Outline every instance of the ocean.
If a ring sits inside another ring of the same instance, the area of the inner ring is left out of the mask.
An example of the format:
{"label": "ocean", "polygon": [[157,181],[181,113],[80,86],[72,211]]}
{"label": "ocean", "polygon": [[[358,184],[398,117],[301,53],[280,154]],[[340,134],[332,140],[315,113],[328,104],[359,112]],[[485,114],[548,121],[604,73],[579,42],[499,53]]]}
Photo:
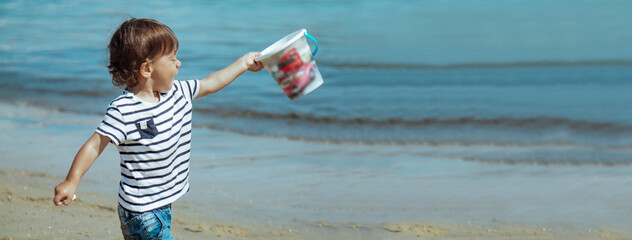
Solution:
{"label": "ocean", "polygon": [[[110,101],[123,91],[112,86],[106,67],[108,38],[120,23],[131,16],[155,18],[171,27],[181,41],[178,57],[183,62],[177,80],[199,79],[226,66],[249,51],[260,51],[289,33],[304,28],[319,41],[319,51],[315,58],[324,80],[322,87],[295,101],[290,101],[267,72],[246,73],[220,92],[194,102],[194,126],[249,135],[333,144],[355,144],[373,146],[403,146],[436,147],[427,156],[497,164],[618,166],[632,164],[632,35],[630,29],[632,1],[569,1],[407,1],[123,1],[9,1],[0,2],[0,101],[29,104],[65,111],[102,115]],[[217,141],[213,139],[195,139],[199,141]]]}

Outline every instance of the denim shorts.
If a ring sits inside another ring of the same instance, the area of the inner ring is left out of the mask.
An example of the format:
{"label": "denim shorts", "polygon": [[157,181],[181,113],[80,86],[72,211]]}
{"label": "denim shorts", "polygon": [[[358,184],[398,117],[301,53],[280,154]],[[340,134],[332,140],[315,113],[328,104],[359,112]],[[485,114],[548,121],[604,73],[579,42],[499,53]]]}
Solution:
{"label": "denim shorts", "polygon": [[147,212],[139,213],[127,211],[119,205],[118,208],[118,212],[121,224],[121,229],[125,240],[134,240],[157,239],[172,240],[173,238],[170,232],[171,220],[171,205],[164,206]]}

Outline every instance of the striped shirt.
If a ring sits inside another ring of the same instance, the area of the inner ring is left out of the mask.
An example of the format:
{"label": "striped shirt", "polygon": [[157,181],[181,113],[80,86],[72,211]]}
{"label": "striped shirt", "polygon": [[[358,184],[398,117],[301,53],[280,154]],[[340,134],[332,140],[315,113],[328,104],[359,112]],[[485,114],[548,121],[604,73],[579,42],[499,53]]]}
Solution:
{"label": "striped shirt", "polygon": [[106,112],[104,119],[95,131],[99,134],[109,137],[112,143],[116,145],[120,155],[121,180],[119,186],[118,201],[123,208],[135,212],[144,212],[164,206],[173,202],[186,193],[189,189],[189,169],[192,116],[192,102],[199,90],[199,83],[198,80],[174,81],[171,89],[166,93],[160,95],[160,100],[157,104],[144,102],[132,93],[127,91],[112,101]]}

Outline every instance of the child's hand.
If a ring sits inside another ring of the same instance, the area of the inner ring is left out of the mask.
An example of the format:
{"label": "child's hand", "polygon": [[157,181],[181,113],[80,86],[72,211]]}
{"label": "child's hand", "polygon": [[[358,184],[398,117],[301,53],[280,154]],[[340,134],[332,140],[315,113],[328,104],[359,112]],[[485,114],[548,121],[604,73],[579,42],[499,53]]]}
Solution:
{"label": "child's hand", "polygon": [[249,53],[248,53],[242,57],[243,60],[246,65],[248,71],[255,72],[257,72],[263,69],[263,64],[260,62],[254,59],[262,54],[258,52],[251,52]]}
{"label": "child's hand", "polygon": [[69,205],[72,200],[74,200],[73,196],[75,196],[77,185],[67,180],[63,182],[56,186],[55,191],[55,195],[53,199],[53,201],[56,206],[65,205]]}

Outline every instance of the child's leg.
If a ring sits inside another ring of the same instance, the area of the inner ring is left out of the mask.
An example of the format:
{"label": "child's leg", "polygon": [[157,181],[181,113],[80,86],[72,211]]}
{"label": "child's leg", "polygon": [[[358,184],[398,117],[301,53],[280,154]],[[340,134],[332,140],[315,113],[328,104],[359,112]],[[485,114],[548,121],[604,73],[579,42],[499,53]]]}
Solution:
{"label": "child's leg", "polygon": [[118,208],[119,217],[121,222],[121,227],[124,239],[129,240],[161,239],[170,240],[173,238],[170,232],[171,220],[171,206],[169,205],[151,211],[140,213],[135,213],[127,211],[119,205]]}

